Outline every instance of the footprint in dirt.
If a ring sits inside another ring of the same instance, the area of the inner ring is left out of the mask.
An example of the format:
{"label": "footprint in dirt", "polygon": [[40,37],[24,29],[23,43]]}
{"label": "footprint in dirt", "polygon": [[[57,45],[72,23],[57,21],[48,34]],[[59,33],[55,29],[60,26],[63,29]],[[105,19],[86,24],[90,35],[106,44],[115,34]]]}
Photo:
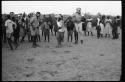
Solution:
{"label": "footprint in dirt", "polygon": [[34,74],[34,72],[31,73],[23,74],[25,77],[32,77]]}
{"label": "footprint in dirt", "polygon": [[103,52],[101,55],[100,53],[100,56],[104,56]]}
{"label": "footprint in dirt", "polygon": [[33,58],[28,58],[27,61],[31,63],[36,59]]}
{"label": "footprint in dirt", "polygon": [[64,51],[65,54],[72,52],[70,51]]}

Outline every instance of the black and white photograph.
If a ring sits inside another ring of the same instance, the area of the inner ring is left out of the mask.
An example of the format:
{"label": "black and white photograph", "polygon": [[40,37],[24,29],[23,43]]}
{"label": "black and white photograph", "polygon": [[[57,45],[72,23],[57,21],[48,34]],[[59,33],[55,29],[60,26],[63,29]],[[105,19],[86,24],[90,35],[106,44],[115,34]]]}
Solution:
{"label": "black and white photograph", "polygon": [[2,30],[1,36],[2,42],[1,40],[2,46],[2,81],[120,81],[122,74],[122,15],[122,1],[1,1],[2,5],[1,4],[2,23],[1,32]]}

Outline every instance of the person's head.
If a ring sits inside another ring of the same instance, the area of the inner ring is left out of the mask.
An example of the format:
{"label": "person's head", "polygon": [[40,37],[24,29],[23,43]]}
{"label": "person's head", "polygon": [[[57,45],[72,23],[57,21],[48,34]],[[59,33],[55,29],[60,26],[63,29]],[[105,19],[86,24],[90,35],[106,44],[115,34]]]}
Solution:
{"label": "person's head", "polygon": [[120,17],[120,16],[116,16],[118,20]]}
{"label": "person's head", "polygon": [[61,21],[62,20],[60,16],[58,19],[58,21]]}
{"label": "person's head", "polygon": [[105,15],[102,15],[102,19],[105,19]]}
{"label": "person's head", "polygon": [[61,16],[58,16],[62,19],[60,20],[63,20],[63,15],[62,14],[58,14]]}
{"label": "person's head", "polygon": [[39,17],[40,16],[40,12],[36,12],[36,16]]}
{"label": "person's head", "polygon": [[10,12],[10,16],[11,18],[14,17],[14,12]]}
{"label": "person's head", "polygon": [[10,15],[14,15],[14,12],[10,12]]}
{"label": "person's head", "polygon": [[22,22],[24,22],[24,19],[22,19]]}
{"label": "person's head", "polygon": [[12,17],[12,21],[15,21],[15,17]]}
{"label": "person's head", "polygon": [[7,19],[10,19],[10,15],[7,15]]}
{"label": "person's head", "polygon": [[80,14],[81,14],[81,8],[76,8],[76,12]]}
{"label": "person's head", "polygon": [[68,17],[69,21],[73,20],[72,19],[72,17]]}
{"label": "person's head", "polygon": [[107,19],[111,18],[109,17],[111,16],[107,16]]}

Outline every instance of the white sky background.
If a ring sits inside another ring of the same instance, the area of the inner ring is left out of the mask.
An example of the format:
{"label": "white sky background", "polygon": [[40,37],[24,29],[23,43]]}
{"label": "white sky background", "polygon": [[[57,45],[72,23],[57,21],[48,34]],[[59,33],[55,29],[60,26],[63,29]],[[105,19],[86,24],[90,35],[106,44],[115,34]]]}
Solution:
{"label": "white sky background", "polygon": [[89,13],[94,15],[98,13],[99,11],[101,14],[110,15],[121,15],[122,11],[122,6],[121,1],[2,1],[2,13],[8,13],[12,11],[12,12],[17,13],[21,13],[25,12],[27,13],[40,11],[43,14],[48,14],[52,13],[59,14],[69,14],[69,15],[73,14],[76,10],[77,7],[81,7],[82,11],[82,13],[89,12]]}

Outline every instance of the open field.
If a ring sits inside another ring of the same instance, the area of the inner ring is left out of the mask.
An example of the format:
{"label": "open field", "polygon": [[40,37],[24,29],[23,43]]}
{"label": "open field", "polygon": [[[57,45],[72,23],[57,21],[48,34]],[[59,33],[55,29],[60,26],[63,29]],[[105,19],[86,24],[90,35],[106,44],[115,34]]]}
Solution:
{"label": "open field", "polygon": [[84,36],[84,40],[82,46],[80,43],[77,45],[74,44],[66,41],[66,36],[62,48],[56,48],[57,43],[55,37],[51,35],[51,39],[50,43],[46,42],[43,42],[43,38],[42,37],[42,42],[37,43],[41,46],[37,48],[31,48],[32,44],[32,43],[27,42],[21,43],[18,49],[14,51],[9,50],[7,44],[4,44],[2,50],[2,80],[5,81],[49,81],[53,80],[56,81],[118,81],[120,80],[121,72],[121,38],[117,40],[113,40],[108,38],[97,39],[96,36]]}

